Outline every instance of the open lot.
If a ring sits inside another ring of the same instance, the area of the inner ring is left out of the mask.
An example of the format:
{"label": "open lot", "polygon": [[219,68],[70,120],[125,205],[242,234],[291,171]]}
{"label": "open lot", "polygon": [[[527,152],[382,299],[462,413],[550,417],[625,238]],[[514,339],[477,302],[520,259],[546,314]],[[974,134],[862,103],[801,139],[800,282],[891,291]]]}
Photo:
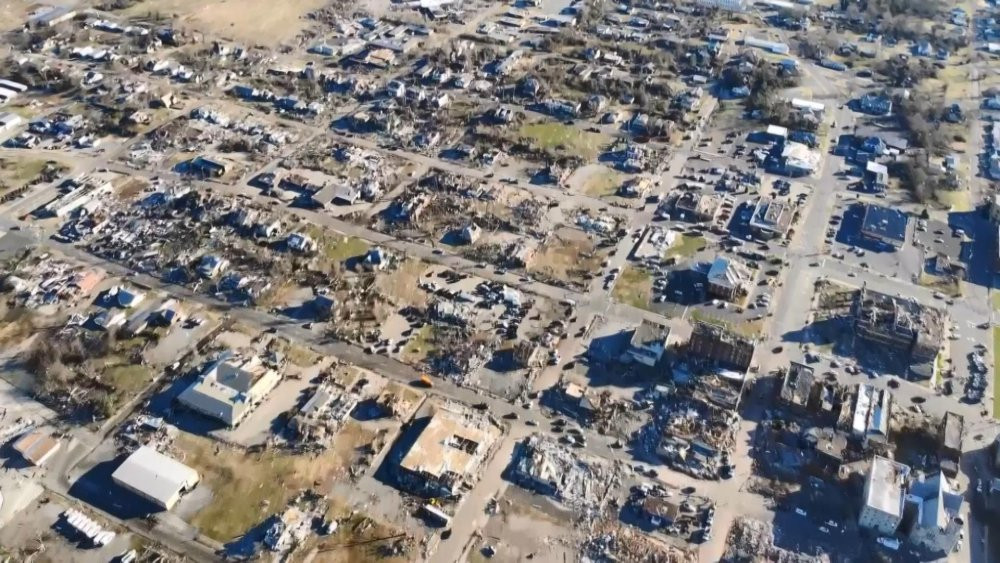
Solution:
{"label": "open lot", "polygon": [[277,6],[261,0],[252,0],[241,2],[238,10],[234,10],[231,0],[214,0],[207,2],[184,0],[151,1],[147,0],[133,5],[125,11],[126,15],[141,18],[151,13],[175,17],[182,23],[210,35],[224,37],[234,41],[271,46],[293,40],[306,25],[305,17],[309,12],[322,8],[327,2],[323,0],[310,0]]}

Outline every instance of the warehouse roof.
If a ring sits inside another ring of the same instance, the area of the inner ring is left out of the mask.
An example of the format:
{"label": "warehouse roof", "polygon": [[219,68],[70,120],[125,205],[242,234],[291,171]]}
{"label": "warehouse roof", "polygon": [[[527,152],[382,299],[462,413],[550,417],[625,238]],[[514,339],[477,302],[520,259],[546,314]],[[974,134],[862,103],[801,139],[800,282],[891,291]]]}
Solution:
{"label": "warehouse roof", "polygon": [[199,478],[198,473],[193,469],[147,446],[142,446],[130,455],[114,472],[112,477],[115,482],[140,493],[164,506],[168,506],[177,493],[196,484]]}

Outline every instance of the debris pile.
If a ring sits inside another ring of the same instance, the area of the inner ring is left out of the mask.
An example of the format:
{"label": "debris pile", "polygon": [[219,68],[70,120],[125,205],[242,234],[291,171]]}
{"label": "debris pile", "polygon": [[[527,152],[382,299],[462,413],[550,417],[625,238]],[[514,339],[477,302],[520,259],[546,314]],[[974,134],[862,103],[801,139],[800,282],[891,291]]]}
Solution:
{"label": "debris pile", "polygon": [[309,399],[291,419],[290,425],[300,439],[304,442],[324,448],[331,446],[335,435],[360,400],[359,396],[354,393],[328,385],[322,385],[317,388]]}
{"label": "debris pile", "polygon": [[732,562],[747,562],[765,560],[781,563],[815,563],[828,562],[829,558],[825,555],[819,556],[811,556],[782,549],[774,545],[774,533],[772,525],[762,521],[744,517],[736,520],[731,527],[727,544],[727,551],[723,559]]}
{"label": "debris pile", "polygon": [[735,412],[717,407],[711,403],[691,397],[672,395],[661,401],[652,423],[641,436],[640,440],[648,450],[653,451],[674,469],[702,479],[717,479],[731,473],[730,455],[734,447],[739,424],[739,416]]}
{"label": "debris pile", "polygon": [[623,561],[641,561],[651,563],[693,563],[699,560],[697,554],[694,550],[684,550],[657,542],[644,534],[622,526],[605,521],[595,526],[595,531],[585,540],[580,549],[582,562]]}
{"label": "debris pile", "polygon": [[578,511],[599,511],[611,488],[620,482],[620,476],[608,465],[596,460],[586,460],[570,449],[541,434],[534,434],[519,445],[511,463],[510,477],[522,486],[542,494],[550,495]]}

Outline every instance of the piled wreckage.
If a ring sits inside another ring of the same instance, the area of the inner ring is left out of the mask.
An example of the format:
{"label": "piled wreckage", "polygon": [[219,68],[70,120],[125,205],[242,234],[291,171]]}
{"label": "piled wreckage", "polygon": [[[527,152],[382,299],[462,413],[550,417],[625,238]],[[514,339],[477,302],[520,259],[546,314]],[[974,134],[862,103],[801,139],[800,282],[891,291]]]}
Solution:
{"label": "piled wreckage", "polygon": [[744,517],[740,517],[732,524],[727,542],[727,551],[724,559],[735,563],[744,562],[748,563],[764,559],[781,563],[824,563],[829,562],[829,557],[825,554],[818,556],[811,556],[783,549],[774,545],[774,531],[772,526],[768,523]]}
{"label": "piled wreckage", "polygon": [[510,478],[525,488],[553,497],[573,509],[592,516],[601,510],[610,489],[620,482],[621,476],[614,468],[598,460],[586,460],[572,450],[541,434],[533,434],[518,445],[509,468]]}

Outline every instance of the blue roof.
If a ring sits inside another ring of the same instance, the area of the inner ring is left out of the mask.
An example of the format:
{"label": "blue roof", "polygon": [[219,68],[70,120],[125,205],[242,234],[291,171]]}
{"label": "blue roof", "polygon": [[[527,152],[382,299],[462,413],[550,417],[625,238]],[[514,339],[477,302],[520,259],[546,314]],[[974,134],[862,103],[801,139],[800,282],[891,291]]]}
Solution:
{"label": "blue roof", "polygon": [[909,216],[895,209],[872,204],[868,204],[865,209],[862,227],[862,233],[871,236],[876,236],[884,240],[886,239],[900,243],[904,243]]}

